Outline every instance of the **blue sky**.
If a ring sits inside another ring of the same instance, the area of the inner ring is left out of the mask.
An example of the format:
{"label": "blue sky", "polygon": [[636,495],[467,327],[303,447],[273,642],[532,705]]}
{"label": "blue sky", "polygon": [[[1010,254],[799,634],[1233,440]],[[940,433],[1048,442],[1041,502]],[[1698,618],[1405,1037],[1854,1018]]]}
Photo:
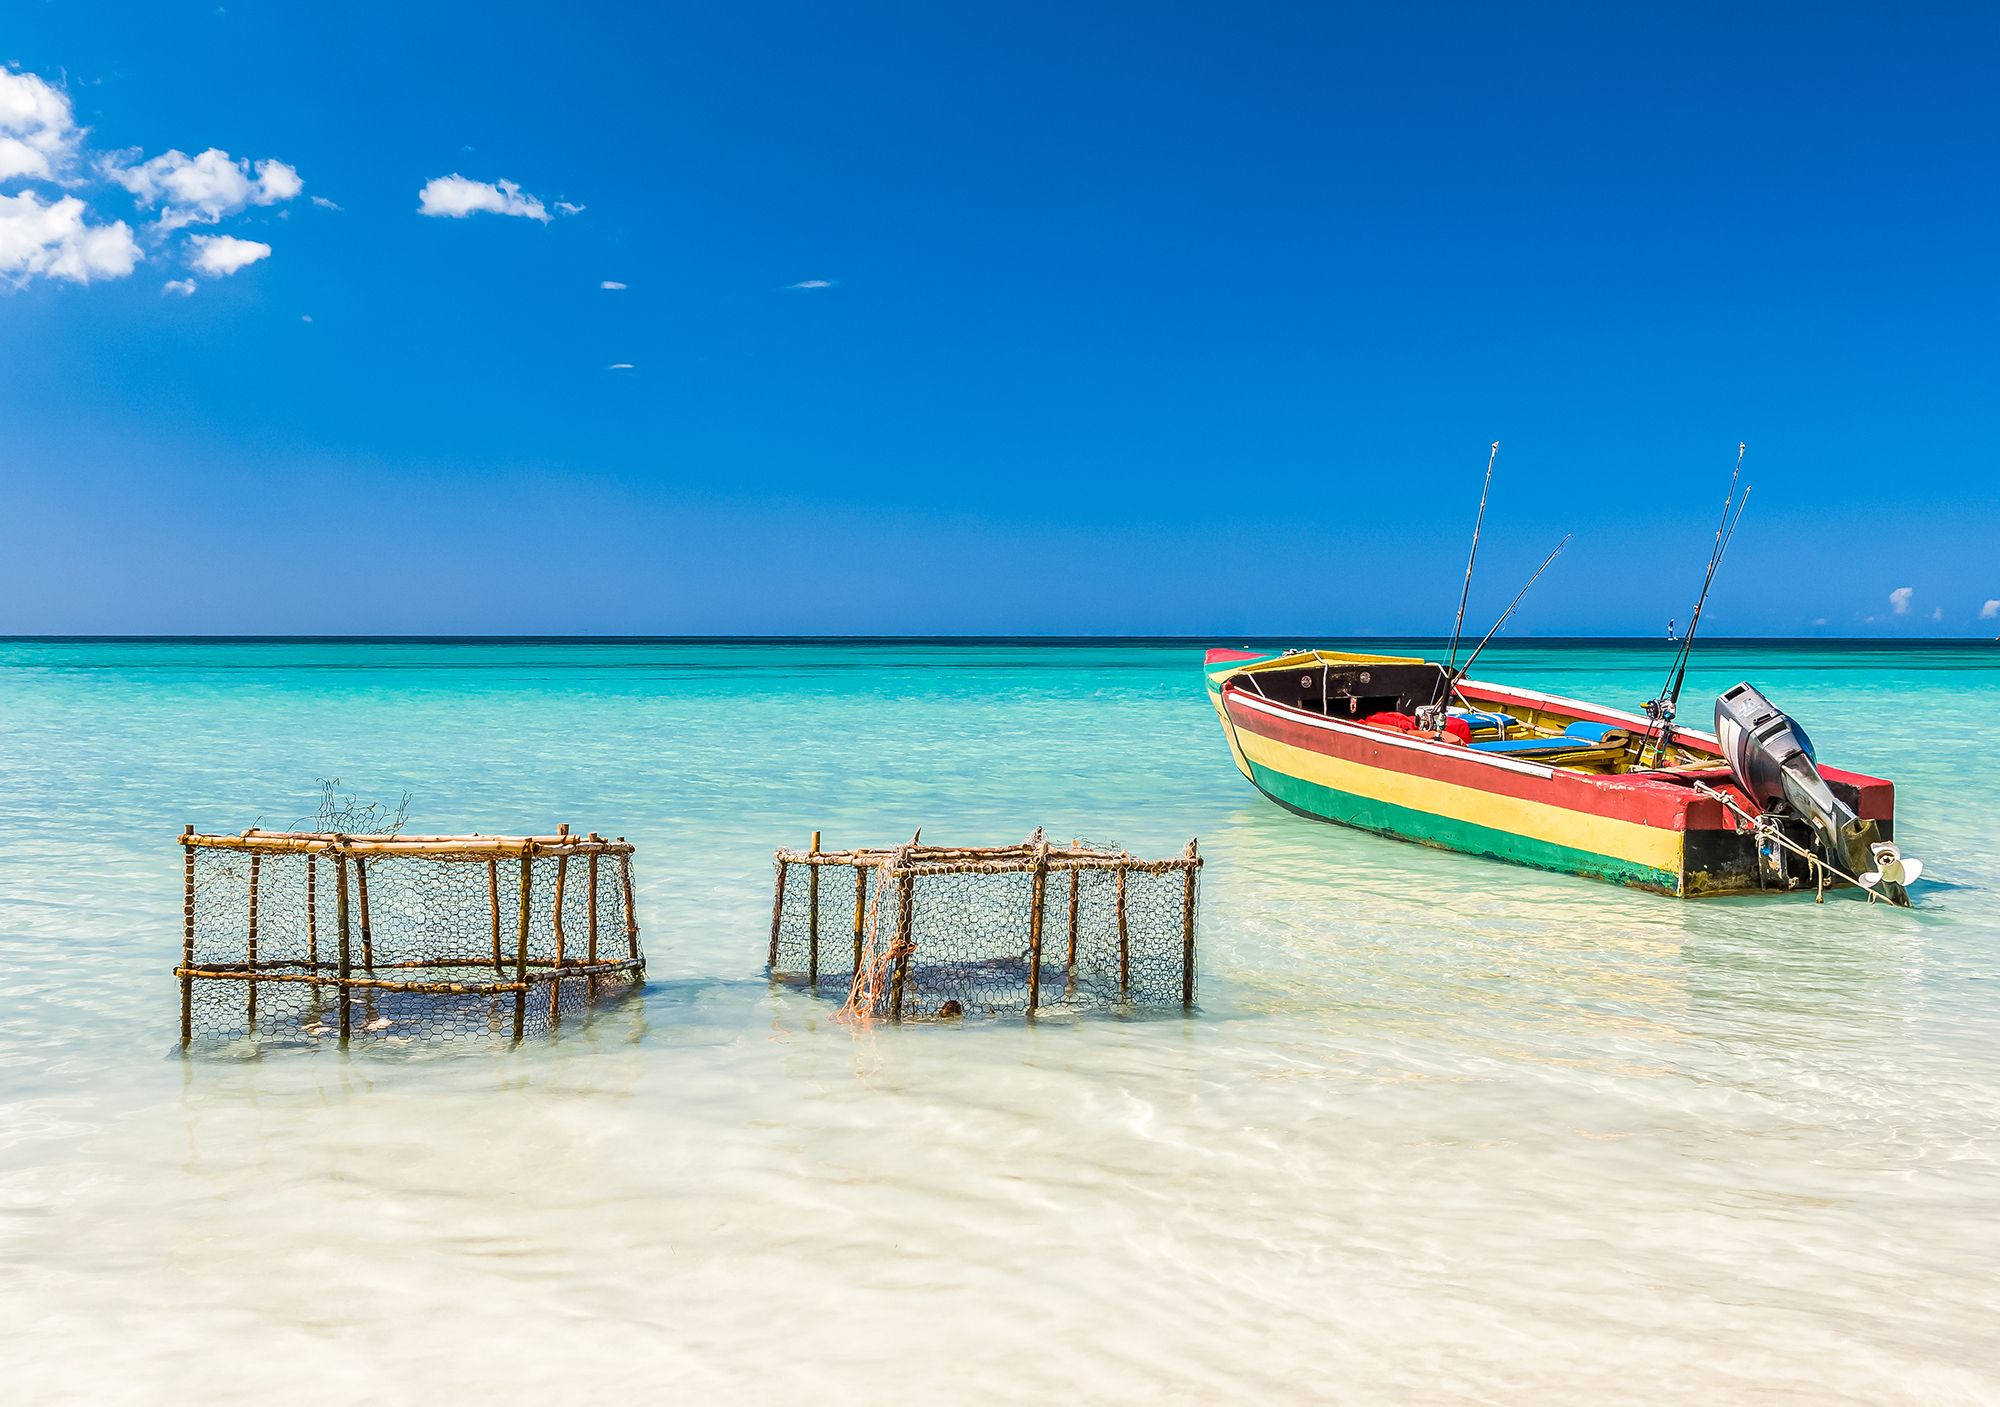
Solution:
{"label": "blue sky", "polygon": [[1727,634],[2000,634],[1996,204],[1995,11],[1950,9],[1233,5],[226,6],[21,0],[0,32],[0,530],[0,632],[1066,632],[1342,635],[1448,629],[1488,442],[1503,442],[1472,614],[1489,620],[1563,531],[1577,540],[1522,609],[1520,633],[1658,633],[1688,610],[1739,438],[1755,492],[1706,627]]}

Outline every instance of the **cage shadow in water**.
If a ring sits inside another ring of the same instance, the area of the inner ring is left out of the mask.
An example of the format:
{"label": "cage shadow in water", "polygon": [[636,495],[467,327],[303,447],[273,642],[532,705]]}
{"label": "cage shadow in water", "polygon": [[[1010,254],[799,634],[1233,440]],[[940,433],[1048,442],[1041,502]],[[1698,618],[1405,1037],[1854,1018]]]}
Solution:
{"label": "cage shadow in water", "polygon": [[251,831],[232,836],[201,835],[184,830],[184,923],[180,983],[182,1049],[245,1041],[276,1045],[367,1039],[391,1043],[512,1042],[551,1031],[643,981],[644,963],[632,900],[631,845],[567,830],[540,837],[379,836]]}
{"label": "cage shadow in water", "polygon": [[843,1018],[926,1019],[1134,1007],[1193,1007],[1197,886],[1201,860],[1193,841],[1179,858],[1147,861],[1108,847],[1050,844],[1039,831],[1022,845],[995,847],[903,846],[890,849],[822,851],[817,833],[809,850],[779,850],[767,971],[775,979],[843,995]]}

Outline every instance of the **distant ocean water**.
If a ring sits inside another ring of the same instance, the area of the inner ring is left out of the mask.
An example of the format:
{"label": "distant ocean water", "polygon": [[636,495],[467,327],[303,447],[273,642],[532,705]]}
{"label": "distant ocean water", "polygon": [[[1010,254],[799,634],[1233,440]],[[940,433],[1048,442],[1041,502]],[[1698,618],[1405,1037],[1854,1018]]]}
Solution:
{"label": "distant ocean water", "polygon": [[[1941,1402],[2000,1401],[1992,1316],[2000,1234],[1999,646],[1713,642],[1696,650],[1684,718],[1745,677],[1806,724],[1825,760],[1897,781],[1900,841],[1930,867],[1912,914],[1834,896],[1682,903],[1355,834],[1284,813],[1235,774],[1201,688],[1199,647],[1182,644],[0,642],[0,1317],[15,1400],[260,1402],[288,1398],[816,1401],[935,1400]],[[369,799],[410,795],[412,830],[518,832],[567,823],[631,838],[650,980],[643,997],[550,1044],[422,1061],[326,1051],[234,1060],[175,1056],[180,825],[226,831],[309,818],[321,776]],[[928,840],[1014,841],[1037,827],[1162,853],[1203,842],[1200,1011],[1192,1017],[850,1031],[821,1002],[762,980],[774,846],[893,843],[921,824]],[[1653,695],[1667,662],[1663,643],[1505,643],[1489,650],[1480,675],[1629,706]]]}

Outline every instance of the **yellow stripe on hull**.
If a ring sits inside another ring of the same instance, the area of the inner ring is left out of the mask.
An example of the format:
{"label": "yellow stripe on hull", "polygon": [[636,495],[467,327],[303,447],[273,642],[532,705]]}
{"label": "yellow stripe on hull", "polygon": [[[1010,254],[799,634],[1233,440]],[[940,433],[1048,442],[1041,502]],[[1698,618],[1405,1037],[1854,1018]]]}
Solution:
{"label": "yellow stripe on hull", "polygon": [[1316,753],[1233,726],[1224,714],[1225,731],[1239,769],[1255,783],[1256,777],[1247,764],[1341,793],[1575,851],[1591,853],[1669,875],[1682,873],[1684,833],[1477,789]]}

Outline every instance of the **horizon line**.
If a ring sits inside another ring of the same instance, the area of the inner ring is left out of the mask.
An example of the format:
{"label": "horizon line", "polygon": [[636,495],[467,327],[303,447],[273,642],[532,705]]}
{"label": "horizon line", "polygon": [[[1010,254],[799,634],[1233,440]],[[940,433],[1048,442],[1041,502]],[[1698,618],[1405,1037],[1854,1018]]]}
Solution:
{"label": "horizon line", "polygon": [[[1098,645],[1223,645],[1227,644],[1290,645],[1313,639],[1360,643],[1449,641],[1449,635],[1417,633],[1355,633],[1316,637],[1307,633],[1230,635],[1216,632],[1200,634],[813,634],[782,633],[594,634],[517,633],[447,634],[250,634],[120,633],[0,634],[0,644],[671,644]],[[1832,635],[1712,635],[1701,637],[1706,643],[1748,645],[1956,645],[1994,643],[1982,634],[1946,636]],[[1488,647],[1580,644],[1667,645],[1679,642],[1659,635],[1540,635],[1493,639]]]}

